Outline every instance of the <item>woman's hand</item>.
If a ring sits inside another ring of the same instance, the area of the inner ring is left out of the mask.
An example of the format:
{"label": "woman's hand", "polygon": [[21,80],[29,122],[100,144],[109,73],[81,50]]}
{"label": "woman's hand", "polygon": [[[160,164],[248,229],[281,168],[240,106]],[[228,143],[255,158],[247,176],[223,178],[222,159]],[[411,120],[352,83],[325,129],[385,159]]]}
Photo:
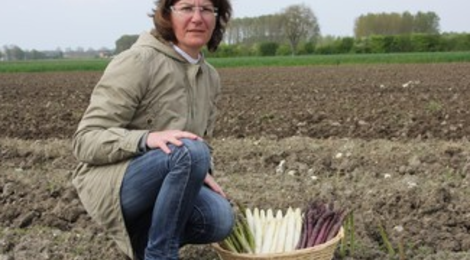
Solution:
{"label": "woman's hand", "polygon": [[204,181],[205,184],[214,191],[222,196],[222,197],[227,198],[225,193],[224,193],[222,189],[217,183],[212,176],[213,175],[207,174]]}
{"label": "woman's hand", "polygon": [[183,143],[179,140],[183,138],[198,140],[202,140],[202,138],[192,133],[184,131],[178,130],[166,130],[164,131],[156,132],[152,132],[148,135],[146,143],[147,147],[151,149],[160,149],[168,154],[171,152],[167,144],[170,143],[177,146],[181,146]]}
{"label": "woman's hand", "polygon": [[[149,148],[154,149],[160,149],[168,154],[172,153],[167,144],[170,143],[177,146],[181,146],[183,144],[179,139],[186,138],[196,140],[202,140],[202,138],[192,133],[184,131],[178,130],[166,130],[164,131],[156,132],[152,132],[148,135],[146,143]],[[211,189],[225,198],[226,198],[226,195],[221,188],[210,174],[207,174],[205,178],[204,183]]]}

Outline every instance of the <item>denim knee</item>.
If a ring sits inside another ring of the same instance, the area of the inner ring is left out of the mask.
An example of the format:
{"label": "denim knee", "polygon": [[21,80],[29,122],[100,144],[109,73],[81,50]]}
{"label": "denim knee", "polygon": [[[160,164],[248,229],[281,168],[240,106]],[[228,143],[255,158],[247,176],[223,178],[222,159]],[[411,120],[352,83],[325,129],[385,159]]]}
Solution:
{"label": "denim knee", "polygon": [[215,238],[215,241],[221,241],[227,237],[229,236],[232,231],[235,224],[235,216],[232,208],[230,204],[227,200],[224,200],[220,202],[223,203],[223,206],[219,207],[219,224],[218,237]]}
{"label": "denim knee", "polygon": [[185,146],[192,155],[195,155],[207,158],[210,158],[210,152],[208,147],[206,143],[202,141],[190,139],[181,139],[182,143],[183,141],[183,146]]}
{"label": "denim knee", "polygon": [[195,202],[195,206],[189,221],[189,226],[185,231],[182,241],[182,245],[189,244],[205,244],[222,241],[224,239],[231,233],[235,222],[235,213],[229,202],[224,198],[210,189],[209,187],[203,187],[200,192]]}
{"label": "denim knee", "polygon": [[203,141],[188,139],[181,139],[184,145],[180,146],[175,146],[172,153],[186,155],[182,156],[188,159],[191,165],[188,166],[198,170],[192,172],[193,174],[198,173],[202,174],[204,178],[209,170],[211,157],[209,149],[207,145]]}
{"label": "denim knee", "polygon": [[208,163],[206,164],[209,165],[210,159],[210,152],[208,147],[207,144],[202,141],[187,139],[182,139],[183,145],[182,147],[186,148],[188,153],[194,161],[197,161],[202,160]]}

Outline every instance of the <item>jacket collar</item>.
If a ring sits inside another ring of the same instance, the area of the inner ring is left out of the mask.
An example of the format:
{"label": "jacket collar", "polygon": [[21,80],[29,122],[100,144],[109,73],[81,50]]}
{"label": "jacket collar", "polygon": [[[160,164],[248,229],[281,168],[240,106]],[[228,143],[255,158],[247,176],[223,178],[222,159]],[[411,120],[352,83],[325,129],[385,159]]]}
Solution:
{"label": "jacket collar", "polygon": [[192,58],[190,55],[176,45],[172,43],[172,45],[173,49],[186,59],[189,63],[193,64],[197,64],[202,59],[201,54],[199,54],[197,59]]}
{"label": "jacket collar", "polygon": [[[152,33],[146,32],[141,33],[139,37],[134,46],[138,47],[141,46],[153,48],[176,60],[187,63],[189,63],[187,59],[186,59],[173,48],[172,43],[167,41],[164,39],[154,31],[150,32]],[[204,64],[204,57],[202,54],[197,64]]]}

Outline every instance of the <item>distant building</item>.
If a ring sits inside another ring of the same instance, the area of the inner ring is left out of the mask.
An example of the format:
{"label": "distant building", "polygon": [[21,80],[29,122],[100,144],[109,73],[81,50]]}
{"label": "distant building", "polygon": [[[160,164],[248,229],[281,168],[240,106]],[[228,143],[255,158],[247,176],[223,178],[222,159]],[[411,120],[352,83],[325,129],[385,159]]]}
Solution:
{"label": "distant building", "polygon": [[108,50],[103,50],[99,52],[99,58],[111,58],[113,54],[112,51]]}

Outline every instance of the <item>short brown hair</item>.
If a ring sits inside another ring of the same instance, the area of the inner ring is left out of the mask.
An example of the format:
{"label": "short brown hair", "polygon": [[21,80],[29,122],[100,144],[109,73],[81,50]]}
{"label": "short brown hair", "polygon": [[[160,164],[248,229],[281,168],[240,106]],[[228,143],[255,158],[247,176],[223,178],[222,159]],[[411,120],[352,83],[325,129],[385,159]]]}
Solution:
{"label": "short brown hair", "polygon": [[[175,42],[177,41],[176,37],[173,30],[170,17],[171,13],[170,7],[175,4],[181,0],[157,0],[155,2],[156,8],[152,10],[152,12],[150,15],[153,19],[154,24],[156,32],[164,39],[168,41]],[[225,33],[225,29],[231,17],[232,13],[232,8],[230,0],[210,0],[217,9],[216,25],[211,38],[207,44],[207,47],[210,52],[216,51],[219,45],[223,38],[223,34]]]}

